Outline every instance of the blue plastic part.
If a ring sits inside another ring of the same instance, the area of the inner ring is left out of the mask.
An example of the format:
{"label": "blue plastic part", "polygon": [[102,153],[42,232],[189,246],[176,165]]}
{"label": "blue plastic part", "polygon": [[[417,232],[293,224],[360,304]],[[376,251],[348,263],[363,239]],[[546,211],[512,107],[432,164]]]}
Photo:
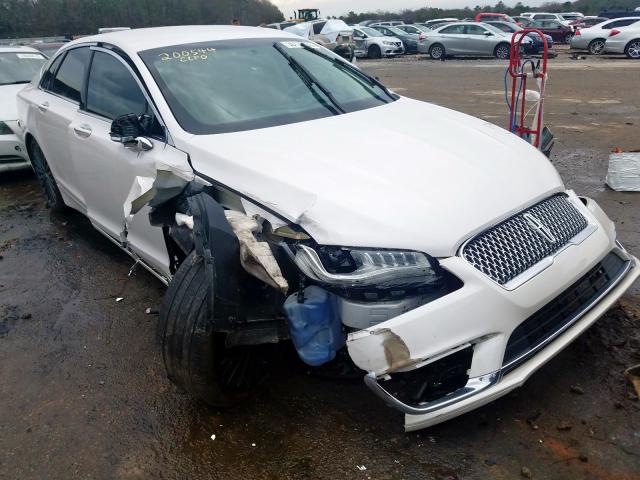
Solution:
{"label": "blue plastic part", "polygon": [[297,294],[292,295],[285,301],[284,308],[287,314],[290,336],[301,360],[312,366],[320,366],[334,359],[338,350],[346,344],[346,337],[342,330],[342,322],[337,312],[336,301],[332,294],[316,286],[309,286],[304,291],[304,303],[299,303]]}

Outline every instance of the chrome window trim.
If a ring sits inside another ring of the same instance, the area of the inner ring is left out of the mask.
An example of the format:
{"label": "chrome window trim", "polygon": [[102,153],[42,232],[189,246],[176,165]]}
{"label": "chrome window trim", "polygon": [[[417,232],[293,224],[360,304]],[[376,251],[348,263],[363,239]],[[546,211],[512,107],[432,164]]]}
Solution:
{"label": "chrome window trim", "polygon": [[[91,42],[82,44],[74,45],[70,47],[61,49],[52,57],[46,62],[41,71],[40,78],[39,77],[37,88],[41,91],[66,101],[79,107],[80,103],[58,94],[51,91],[42,87],[42,83],[43,77],[45,72],[56,59],[61,56],[72,50],[80,48],[91,48],[91,46],[96,45],[96,42]],[[55,73],[57,76],[57,69]],[[58,70],[60,67],[58,65]]]}

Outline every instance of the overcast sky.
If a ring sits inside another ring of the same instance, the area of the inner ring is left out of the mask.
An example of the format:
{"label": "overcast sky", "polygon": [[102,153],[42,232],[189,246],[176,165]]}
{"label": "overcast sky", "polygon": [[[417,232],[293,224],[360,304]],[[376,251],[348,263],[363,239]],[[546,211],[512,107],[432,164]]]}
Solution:
{"label": "overcast sky", "polygon": [[[407,8],[415,8],[427,6],[445,8],[455,8],[468,6],[473,7],[478,4],[482,5],[489,4],[494,5],[499,0],[478,0],[474,1],[464,0],[272,0],[281,10],[287,19],[293,15],[293,10],[300,8],[320,8],[322,16],[337,16],[348,13],[351,9],[356,12],[382,10],[398,11]],[[540,4],[544,0],[530,0],[524,3],[534,6]],[[514,5],[518,0],[504,1],[508,5]]]}

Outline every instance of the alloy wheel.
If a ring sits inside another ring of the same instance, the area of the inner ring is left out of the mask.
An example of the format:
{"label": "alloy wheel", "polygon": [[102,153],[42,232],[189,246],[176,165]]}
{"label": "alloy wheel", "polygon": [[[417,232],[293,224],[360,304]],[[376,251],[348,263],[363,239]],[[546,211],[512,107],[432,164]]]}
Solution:
{"label": "alloy wheel", "polygon": [[508,59],[510,55],[510,48],[505,45],[501,45],[503,46],[499,46],[496,50],[496,58],[504,60],[504,59]]}
{"label": "alloy wheel", "polygon": [[430,54],[433,59],[439,59],[442,57],[443,53],[443,48],[438,45],[434,45],[436,46],[431,47]]}
{"label": "alloy wheel", "polygon": [[627,48],[627,54],[630,58],[639,59],[640,57],[640,40],[633,40],[635,41],[631,42]]}
{"label": "alloy wheel", "polygon": [[605,45],[605,41],[603,40],[593,40],[589,46],[589,50],[592,55],[598,55],[602,54]]}

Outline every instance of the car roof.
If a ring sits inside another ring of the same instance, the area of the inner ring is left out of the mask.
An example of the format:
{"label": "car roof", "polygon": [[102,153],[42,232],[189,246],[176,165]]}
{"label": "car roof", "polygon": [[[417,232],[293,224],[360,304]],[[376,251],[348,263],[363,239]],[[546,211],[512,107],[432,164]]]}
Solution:
{"label": "car roof", "polygon": [[29,53],[42,53],[35,49],[30,47],[22,46],[0,46],[0,53],[12,53],[16,52],[18,53],[22,52]]}
{"label": "car roof", "polygon": [[226,40],[264,38],[281,38],[285,37],[300,38],[295,35],[279,30],[256,27],[249,27],[225,25],[197,25],[193,26],[178,26],[158,27],[135,29],[113,32],[85,37],[66,44],[71,46],[80,44],[102,42],[112,44],[129,53],[135,53],[146,50],[176,45]]}

